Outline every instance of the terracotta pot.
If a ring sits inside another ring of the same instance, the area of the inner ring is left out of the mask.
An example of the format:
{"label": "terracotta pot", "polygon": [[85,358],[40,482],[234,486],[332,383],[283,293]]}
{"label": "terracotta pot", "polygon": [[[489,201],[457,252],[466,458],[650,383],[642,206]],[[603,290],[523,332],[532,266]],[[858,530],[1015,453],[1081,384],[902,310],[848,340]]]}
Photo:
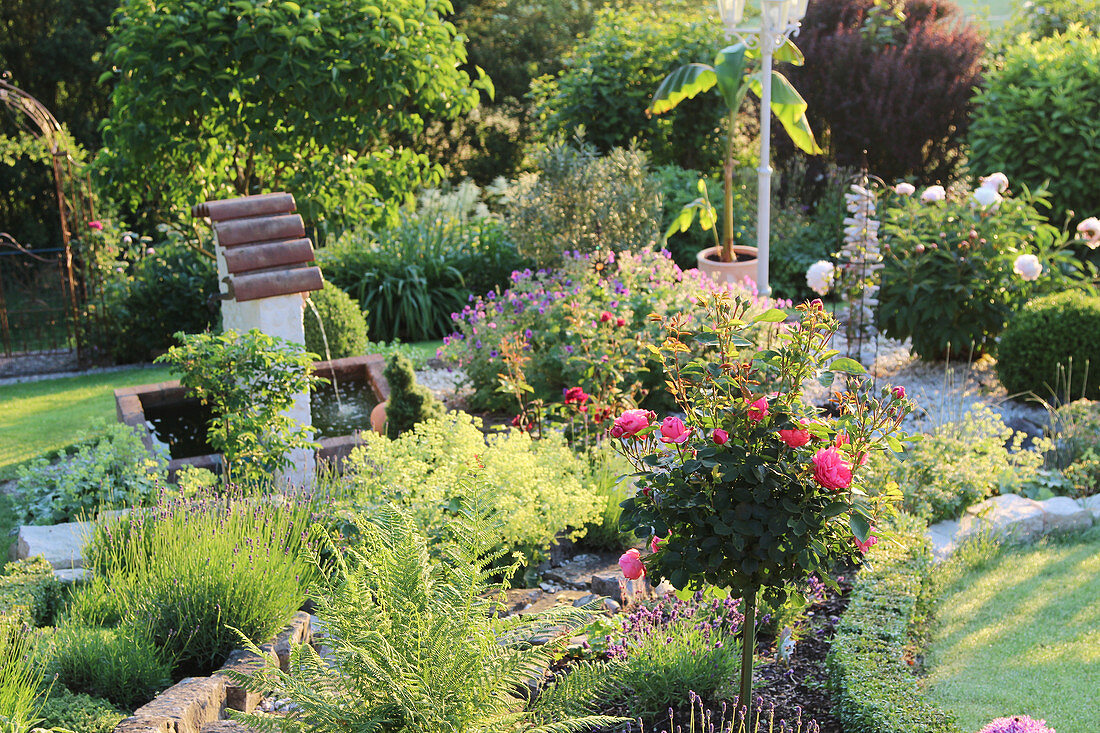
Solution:
{"label": "terracotta pot", "polygon": [[386,435],[386,409],[388,404],[388,400],[375,406],[372,410],[370,416],[370,421],[372,430],[382,435]]}
{"label": "terracotta pot", "polygon": [[716,247],[711,247],[700,251],[697,255],[697,266],[700,271],[706,273],[713,281],[734,284],[743,284],[746,277],[755,282],[757,275],[757,247],[734,245],[733,250],[736,261],[727,263],[720,261],[720,250]]}

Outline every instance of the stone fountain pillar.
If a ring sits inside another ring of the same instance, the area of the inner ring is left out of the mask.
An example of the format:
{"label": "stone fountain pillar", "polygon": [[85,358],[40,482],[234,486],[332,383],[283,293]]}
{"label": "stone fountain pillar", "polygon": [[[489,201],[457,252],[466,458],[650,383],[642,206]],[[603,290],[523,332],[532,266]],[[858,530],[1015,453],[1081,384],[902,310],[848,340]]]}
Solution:
{"label": "stone fountain pillar", "polygon": [[[214,230],[224,329],[245,332],[255,328],[268,335],[304,345],[303,313],[308,292],[322,289],[323,281],[319,268],[308,264],[314,260],[312,243],[305,235],[304,225],[291,194],[273,193],[204,203],[193,207],[193,215],[210,219]],[[312,451],[298,448],[289,455],[291,466],[276,478],[277,482],[301,489],[310,486],[315,472],[315,459]],[[308,392],[296,395],[288,415],[301,425],[311,426],[310,399]]]}

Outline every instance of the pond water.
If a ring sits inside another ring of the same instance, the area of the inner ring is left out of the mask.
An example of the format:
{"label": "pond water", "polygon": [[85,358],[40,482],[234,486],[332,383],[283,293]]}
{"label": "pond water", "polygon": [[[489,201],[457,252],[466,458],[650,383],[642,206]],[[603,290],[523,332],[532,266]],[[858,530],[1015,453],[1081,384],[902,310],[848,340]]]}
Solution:
{"label": "pond water", "polygon": [[[370,430],[370,414],[377,402],[370,384],[364,381],[351,382],[339,381],[339,401],[332,383],[317,386],[311,395],[311,416],[316,439],[350,435],[356,430]],[[207,424],[214,414],[197,399],[187,399],[155,407],[145,408],[146,424],[155,440],[167,446],[171,458],[184,458],[214,453],[206,438]]]}

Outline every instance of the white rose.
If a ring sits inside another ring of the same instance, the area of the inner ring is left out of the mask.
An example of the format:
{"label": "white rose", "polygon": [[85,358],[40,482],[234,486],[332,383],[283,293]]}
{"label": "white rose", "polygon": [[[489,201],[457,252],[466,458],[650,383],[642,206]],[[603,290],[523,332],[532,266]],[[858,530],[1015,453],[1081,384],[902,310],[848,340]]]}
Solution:
{"label": "white rose", "polygon": [[1003,198],[997,190],[983,185],[973,193],[973,198],[983,209],[991,206],[995,208],[999,205]]}
{"label": "white rose", "polygon": [[921,195],[921,201],[924,203],[930,203],[946,200],[946,193],[944,188],[941,184],[927,187]]}
{"label": "white rose", "polygon": [[1017,257],[1014,263],[1014,272],[1021,276],[1025,281],[1034,281],[1042,274],[1042,266],[1037,257],[1032,254],[1025,254]]}
{"label": "white rose", "polygon": [[1100,220],[1096,217],[1090,217],[1078,223],[1077,231],[1086,237],[1085,244],[1092,249],[1096,249],[1100,244]]}
{"label": "white rose", "polygon": [[916,190],[912,184],[907,182],[902,182],[894,186],[894,190],[897,194],[905,196],[911,196]]}
{"label": "white rose", "polygon": [[1009,184],[1007,176],[1002,172],[996,172],[980,179],[982,188],[990,188],[1000,193],[1006,190]]}
{"label": "white rose", "polygon": [[831,262],[822,260],[816,262],[807,269],[806,276],[806,281],[811,290],[822,296],[826,295],[831,289],[835,273],[835,267]]}

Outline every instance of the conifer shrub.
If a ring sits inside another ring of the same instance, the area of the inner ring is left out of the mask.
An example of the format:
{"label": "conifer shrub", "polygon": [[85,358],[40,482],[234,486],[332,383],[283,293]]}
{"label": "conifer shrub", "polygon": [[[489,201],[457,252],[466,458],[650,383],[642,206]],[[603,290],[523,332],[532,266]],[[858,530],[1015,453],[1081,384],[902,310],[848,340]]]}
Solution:
{"label": "conifer shrub", "polygon": [[410,430],[417,424],[443,415],[445,411],[443,404],[434,398],[429,389],[417,383],[412,363],[403,354],[394,352],[390,357],[383,373],[390,387],[390,396],[386,411],[386,433],[391,438],[395,438]]}
{"label": "conifer shrub", "polygon": [[1009,321],[998,345],[997,374],[1009,393],[1032,393],[1045,398],[1053,395],[1060,400],[1070,397],[1100,398],[1100,322],[1100,297],[1076,291],[1068,291],[1033,299]]}
{"label": "conifer shrub", "polygon": [[356,301],[332,283],[326,281],[323,288],[310,294],[311,307],[306,307],[303,317],[306,350],[319,356],[323,359],[336,359],[361,355],[367,350],[368,334],[366,320]]}

